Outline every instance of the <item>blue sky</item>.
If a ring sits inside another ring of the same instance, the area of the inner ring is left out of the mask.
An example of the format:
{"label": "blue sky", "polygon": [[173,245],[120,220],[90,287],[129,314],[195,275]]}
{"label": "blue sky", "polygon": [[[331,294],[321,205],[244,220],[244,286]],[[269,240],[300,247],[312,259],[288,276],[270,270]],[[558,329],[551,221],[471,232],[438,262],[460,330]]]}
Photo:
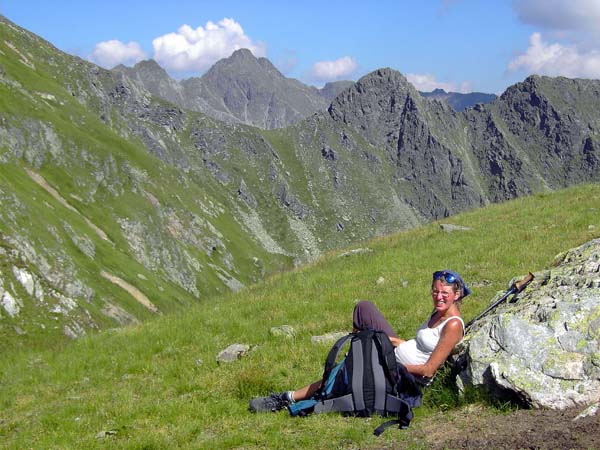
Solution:
{"label": "blue sky", "polygon": [[483,92],[500,94],[509,86],[532,74],[586,78],[600,78],[600,0],[348,0],[262,1],[242,0],[194,1],[86,0],[0,0],[0,13],[15,23],[44,38],[63,51],[80,56],[106,68],[122,63],[132,65],[141,60],[153,58],[176,79],[199,76],[220,58],[228,57],[237,48],[250,48],[256,56],[265,56],[285,75],[315,86],[341,79],[355,80],[377,68],[388,67],[401,71],[419,90],[428,91],[437,88],[458,92]]}

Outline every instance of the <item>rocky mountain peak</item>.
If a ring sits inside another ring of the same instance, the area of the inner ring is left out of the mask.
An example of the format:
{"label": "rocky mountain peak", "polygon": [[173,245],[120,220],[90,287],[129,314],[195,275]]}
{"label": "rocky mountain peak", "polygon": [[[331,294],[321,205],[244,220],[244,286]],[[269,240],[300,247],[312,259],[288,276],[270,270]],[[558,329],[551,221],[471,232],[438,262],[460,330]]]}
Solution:
{"label": "rocky mountain peak", "polygon": [[519,93],[527,92],[529,93],[537,91],[539,88],[539,81],[540,77],[536,75],[533,75],[528,77],[523,81],[508,87],[505,91],[500,97],[504,99],[509,99],[513,97]]}
{"label": "rocky mountain peak", "polygon": [[[201,77],[205,80],[212,80],[216,78],[224,77],[228,79],[233,79],[242,74],[260,76],[273,76],[283,78],[283,75],[265,58],[256,58],[250,50],[243,48],[233,52],[230,57],[219,60]],[[266,60],[268,64],[264,64]]]}
{"label": "rocky mountain peak", "polygon": [[142,79],[140,78],[152,79],[154,82],[158,79],[171,79],[168,74],[155,60],[149,59],[137,63],[132,67],[128,67],[122,64],[120,64],[112,69],[113,72],[117,72],[124,73],[135,78]]}
{"label": "rocky mountain peak", "polygon": [[252,51],[246,48],[240,48],[233,51],[229,59],[242,58],[251,58],[256,59],[253,54]]}
{"label": "rocky mountain peak", "polygon": [[222,59],[223,63],[230,62],[236,62],[243,61],[241,62],[253,61],[257,61],[257,59],[254,55],[249,49],[245,48],[241,48],[236,50],[231,54],[229,58]]}
{"label": "rocky mountain peak", "polygon": [[415,94],[416,91],[411,83],[406,78],[406,77],[396,70],[389,68],[380,68],[360,78],[356,84],[360,86],[375,88],[383,88],[387,90],[400,91],[405,91],[412,90]]}
{"label": "rocky mountain peak", "polygon": [[360,79],[353,85],[335,98],[328,109],[330,116],[336,121],[342,122],[352,127],[366,136],[372,144],[378,145],[384,144],[390,131],[398,129],[401,112],[407,109],[416,110],[423,100],[416,90],[401,73],[388,68],[383,68],[370,73]]}
{"label": "rocky mountain peak", "polygon": [[138,72],[142,71],[147,73],[152,74],[168,77],[167,73],[153,58],[148,60],[140,61],[134,67]]}
{"label": "rocky mountain peak", "polygon": [[267,129],[278,128],[295,123],[319,110],[325,110],[328,105],[327,100],[320,96],[317,89],[307,86],[294,79],[287,78],[265,58],[256,58],[247,48],[235,51],[230,57],[217,62],[201,79],[210,95],[207,101],[214,110],[234,117],[239,121]]}
{"label": "rocky mountain peak", "polygon": [[415,98],[419,97],[418,93],[415,89],[401,73],[392,69],[384,68],[372,72],[359,79],[352,87],[336,98],[329,109],[330,114],[335,118],[341,110],[353,104],[361,107],[363,117],[367,111],[373,111],[374,108],[379,110],[391,108],[391,111],[398,105],[399,101],[408,96]]}
{"label": "rocky mountain peak", "polygon": [[185,105],[185,98],[182,92],[182,88],[177,81],[173,80],[169,75],[155,60],[149,59],[137,63],[131,68],[121,65],[112,69],[113,72],[121,73],[141,83],[145,88],[153,94],[179,105]]}
{"label": "rocky mountain peak", "polygon": [[207,73],[207,74],[214,70],[220,76],[225,71],[231,73],[232,76],[242,73],[255,71],[259,72],[263,75],[270,76],[275,78],[284,79],[285,77],[271,62],[268,58],[262,57],[256,57],[249,49],[243,48],[234,51],[229,57],[218,61]]}

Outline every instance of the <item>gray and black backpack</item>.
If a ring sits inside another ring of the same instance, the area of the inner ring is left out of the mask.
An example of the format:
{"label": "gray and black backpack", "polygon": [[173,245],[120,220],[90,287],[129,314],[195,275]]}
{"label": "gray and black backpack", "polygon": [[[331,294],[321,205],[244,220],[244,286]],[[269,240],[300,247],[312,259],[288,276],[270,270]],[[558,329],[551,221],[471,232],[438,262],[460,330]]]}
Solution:
{"label": "gray and black backpack", "polygon": [[[377,436],[388,427],[397,423],[400,428],[407,428],[413,416],[412,408],[420,405],[422,395],[418,381],[409,373],[404,366],[396,362],[394,348],[386,334],[380,331],[363,330],[340,338],[333,346],[326,359],[321,388],[313,398],[292,403],[288,408],[292,416],[304,416],[312,413],[337,412],[347,415],[369,417],[375,414],[386,417],[391,416],[396,418],[383,424],[374,431]],[[339,362],[340,356],[349,341],[349,348]]]}

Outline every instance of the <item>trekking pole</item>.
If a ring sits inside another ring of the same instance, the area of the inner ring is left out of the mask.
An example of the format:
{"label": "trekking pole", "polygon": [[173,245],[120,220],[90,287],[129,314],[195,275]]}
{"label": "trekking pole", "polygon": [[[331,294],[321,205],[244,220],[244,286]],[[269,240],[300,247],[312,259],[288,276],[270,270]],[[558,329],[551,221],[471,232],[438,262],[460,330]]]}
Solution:
{"label": "trekking pole", "polygon": [[511,295],[520,293],[522,291],[533,281],[534,275],[529,271],[528,275],[521,280],[512,284],[508,290],[497,300],[489,306],[481,313],[469,322],[465,327],[465,332],[475,322],[481,318],[496,307]]}

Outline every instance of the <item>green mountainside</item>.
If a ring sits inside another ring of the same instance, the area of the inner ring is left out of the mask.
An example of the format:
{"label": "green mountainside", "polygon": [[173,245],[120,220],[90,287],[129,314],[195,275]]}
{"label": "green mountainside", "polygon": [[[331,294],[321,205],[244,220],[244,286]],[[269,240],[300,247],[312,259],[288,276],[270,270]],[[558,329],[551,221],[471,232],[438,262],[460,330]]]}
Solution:
{"label": "green mountainside", "polygon": [[329,108],[285,129],[265,130],[237,123],[227,124],[153,95],[139,81],[120,70],[108,71],[57,50],[52,45],[0,16],[0,335],[8,348],[57,343],[66,336],[79,337],[93,330],[131,324],[207,301],[216,294],[234,291],[353,243],[410,228],[466,210],[526,195],[599,179],[600,81],[531,77],[509,89],[494,102],[457,113],[445,103],[425,100],[399,72],[384,68],[367,75],[335,97]]}

